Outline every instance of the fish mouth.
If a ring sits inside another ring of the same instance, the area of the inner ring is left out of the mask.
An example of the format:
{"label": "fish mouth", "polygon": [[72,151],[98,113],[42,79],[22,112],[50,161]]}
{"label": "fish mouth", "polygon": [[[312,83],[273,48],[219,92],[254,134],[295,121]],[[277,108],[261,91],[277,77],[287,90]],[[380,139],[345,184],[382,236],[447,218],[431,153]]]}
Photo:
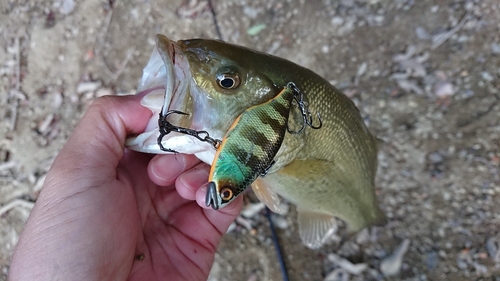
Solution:
{"label": "fish mouth", "polygon": [[211,207],[215,210],[218,210],[220,207],[217,191],[216,184],[212,181],[208,183],[206,196],[205,203],[207,207],[213,206]]}
{"label": "fish mouth", "polygon": [[[137,89],[137,94],[144,95],[140,104],[150,109],[153,113],[143,133],[127,139],[126,146],[131,149],[142,152],[160,154],[168,153],[160,149],[157,139],[159,135],[158,120],[159,115],[165,116],[169,110],[176,110],[186,113],[186,115],[175,114],[168,117],[169,122],[181,127],[190,128],[193,116],[193,104],[190,92],[190,88],[191,75],[188,62],[179,44],[167,38],[166,36],[158,34],[156,37],[156,46],[152,53],[149,62],[143,70],[143,74]],[[164,147],[184,153],[188,153],[193,154],[197,152],[196,148],[195,141],[175,133],[171,133],[163,138],[162,143]]]}
{"label": "fish mouth", "polygon": [[[169,110],[170,106],[174,104],[172,100],[174,96],[174,93],[180,91],[184,92],[187,90],[183,87],[180,89],[173,87],[181,85],[186,86],[185,79],[186,73],[183,71],[184,77],[177,79],[177,69],[175,64],[176,58],[176,53],[179,54],[179,51],[176,52],[176,45],[165,36],[160,34],[156,35],[156,46],[159,53],[164,64],[166,72],[166,76],[165,93],[164,103],[162,107],[161,115],[165,116]],[[183,70],[182,66],[180,69]],[[178,84],[175,82],[179,82]]]}

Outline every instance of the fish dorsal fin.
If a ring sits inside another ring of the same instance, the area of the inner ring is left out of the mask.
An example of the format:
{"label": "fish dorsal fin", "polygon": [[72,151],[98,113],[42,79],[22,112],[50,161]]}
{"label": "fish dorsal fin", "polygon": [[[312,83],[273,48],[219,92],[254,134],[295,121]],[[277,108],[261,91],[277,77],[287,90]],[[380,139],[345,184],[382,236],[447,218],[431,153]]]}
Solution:
{"label": "fish dorsal fin", "polygon": [[321,247],[326,241],[329,237],[337,231],[338,226],[335,217],[330,215],[317,213],[305,210],[301,208],[297,208],[298,216],[299,233],[303,244],[312,249],[317,249]]}
{"label": "fish dorsal fin", "polygon": [[280,199],[279,195],[275,192],[265,183],[263,179],[259,178],[251,185],[252,189],[260,201],[266,205],[269,209],[275,213],[282,214],[283,214],[283,210],[280,207]]}

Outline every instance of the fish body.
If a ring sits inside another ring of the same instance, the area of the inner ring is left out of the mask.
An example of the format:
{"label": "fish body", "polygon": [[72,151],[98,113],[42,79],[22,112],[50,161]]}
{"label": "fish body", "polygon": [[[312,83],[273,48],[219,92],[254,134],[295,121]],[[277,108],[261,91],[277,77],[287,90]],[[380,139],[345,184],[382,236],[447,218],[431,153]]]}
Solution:
{"label": "fish body", "polygon": [[[148,92],[141,102],[155,113],[164,113],[170,110],[178,110],[188,114],[169,117],[170,123],[187,128],[206,131],[213,138],[222,140],[240,115],[250,108],[264,104],[278,96],[290,81],[303,93],[309,112],[321,114],[322,128],[315,131],[309,128],[298,134],[285,133],[281,145],[274,156],[274,165],[270,168],[266,177],[257,179],[252,186],[258,197],[274,211],[279,211],[278,194],[297,205],[300,235],[303,242],[311,248],[319,248],[336,226],[335,217],[346,221],[349,232],[355,232],[369,225],[383,223],[385,219],[377,204],[374,181],[377,167],[377,141],[368,130],[358,110],[352,101],[323,78],[308,69],[287,60],[216,40],[194,39],[174,42],[158,34],[156,47],[144,73],[137,92]],[[187,135],[172,133],[165,136],[161,142],[164,147],[183,153],[195,154],[199,159],[209,164],[213,164],[217,151],[212,145]],[[158,121],[154,114],[144,133],[129,140],[127,144],[132,149],[152,153],[164,153],[157,144],[158,133]],[[292,127],[300,127],[303,117],[298,107],[291,106],[289,113],[288,125]]]}

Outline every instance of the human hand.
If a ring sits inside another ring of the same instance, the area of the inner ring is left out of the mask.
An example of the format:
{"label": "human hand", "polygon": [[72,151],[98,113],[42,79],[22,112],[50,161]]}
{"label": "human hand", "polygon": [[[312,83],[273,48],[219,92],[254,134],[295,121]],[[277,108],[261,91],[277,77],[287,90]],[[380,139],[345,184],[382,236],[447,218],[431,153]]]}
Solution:
{"label": "human hand", "polygon": [[124,149],[125,136],[142,132],[151,115],[150,111],[139,104],[140,97],[136,96],[98,98],[91,106],[55,160],[46,178],[44,186],[23,231],[11,264],[9,279],[15,280],[206,280],[214,258],[214,254],[221,237],[241,210],[242,199],[240,198],[222,210],[216,211],[205,206],[205,189],[199,187],[207,181],[209,167],[191,155],[158,155],[154,157]]}

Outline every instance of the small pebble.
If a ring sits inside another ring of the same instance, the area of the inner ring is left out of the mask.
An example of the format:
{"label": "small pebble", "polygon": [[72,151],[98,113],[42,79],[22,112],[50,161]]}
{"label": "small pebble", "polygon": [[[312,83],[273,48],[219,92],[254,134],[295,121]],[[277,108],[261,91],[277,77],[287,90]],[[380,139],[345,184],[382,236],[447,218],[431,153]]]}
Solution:
{"label": "small pebble", "polygon": [[460,258],[457,258],[457,267],[460,269],[464,270],[464,269],[468,268],[468,265],[466,261]]}
{"label": "small pebble", "polygon": [[248,230],[252,230],[253,229],[251,221],[246,219],[241,216],[239,216],[236,218],[236,222],[241,225]]}
{"label": "small pebble", "polygon": [[434,94],[439,98],[444,98],[449,97],[455,94],[455,90],[452,84],[448,82],[438,82],[438,83],[435,87]]}
{"label": "small pebble", "polygon": [[499,43],[493,42],[491,45],[491,49],[492,53],[497,55],[500,54],[500,45]]}
{"label": "small pebble", "polygon": [[243,13],[247,16],[252,19],[255,19],[258,15],[259,11],[255,8],[249,6],[245,6],[244,8],[243,6]]}
{"label": "small pebble", "polygon": [[438,264],[439,260],[439,257],[437,252],[431,252],[427,254],[426,261],[427,268],[428,270],[432,270],[436,268]]}
{"label": "small pebble", "polygon": [[245,207],[241,212],[241,215],[246,218],[251,218],[253,217],[265,208],[265,204],[261,202],[257,202],[259,203],[247,204]]}
{"label": "small pebble", "polygon": [[477,275],[481,275],[486,273],[488,272],[488,268],[484,265],[481,264],[477,262],[474,262],[473,265]]}
{"label": "small pebble", "polygon": [[90,92],[94,92],[95,91],[101,86],[101,82],[97,81],[92,81],[94,82],[82,82],[77,85],[77,87],[76,92],[79,94]]}
{"label": "small pebble", "polygon": [[48,133],[50,126],[52,123],[55,117],[56,116],[52,113],[50,113],[45,116],[45,117],[38,125],[37,130],[40,134],[44,135],[47,133]]}
{"label": "small pebble", "polygon": [[106,96],[111,95],[115,95],[115,91],[114,93],[113,89],[109,88],[102,88],[98,89],[95,93],[95,96],[98,97]]}
{"label": "small pebble", "polygon": [[485,71],[483,71],[482,73],[481,71],[481,76],[483,80],[490,82],[494,80],[492,79],[494,79],[492,75]]}
{"label": "small pebble", "polygon": [[337,268],[326,276],[324,280],[325,281],[349,281],[350,279],[350,275],[345,269],[341,268]]}
{"label": "small pebble", "polygon": [[493,261],[498,262],[500,261],[499,256],[499,251],[495,237],[491,237],[487,239],[486,244],[486,248],[488,252],[488,254]]}
{"label": "small pebble", "polygon": [[282,216],[276,215],[272,215],[271,218],[275,226],[280,229],[287,229],[288,227],[288,222],[286,218]]}
{"label": "small pebble", "polygon": [[62,13],[60,14],[66,15],[70,14],[75,9],[76,5],[75,1],[73,0],[63,0],[62,4],[59,10]]}
{"label": "small pebble", "polygon": [[332,25],[340,26],[341,25],[344,23],[344,19],[341,17],[333,17],[331,21]]}
{"label": "small pebble", "polygon": [[392,255],[386,258],[381,262],[380,269],[382,273],[386,276],[392,276],[398,274],[401,268],[403,258],[408,249],[410,244],[410,240],[409,239],[405,239],[400,245],[393,253]]}
{"label": "small pebble", "polygon": [[235,230],[237,226],[235,222],[232,222],[228,228],[227,232],[225,233],[229,233]]}
{"label": "small pebble", "polygon": [[434,153],[430,153],[428,157],[429,161],[433,164],[439,164],[443,162],[444,160],[444,158],[441,153],[437,152],[432,152]]}
{"label": "small pebble", "polygon": [[363,244],[369,241],[370,235],[368,228],[366,228],[364,229],[356,235],[356,243],[359,244]]}
{"label": "small pebble", "polygon": [[339,255],[332,253],[328,255],[328,259],[333,263],[339,266],[347,272],[354,275],[358,275],[360,274],[368,268],[368,265],[365,263],[354,264],[348,260],[339,256]]}
{"label": "small pebble", "polygon": [[282,202],[281,201],[279,205],[280,215],[284,215],[283,216],[288,214],[290,207],[289,203]]}
{"label": "small pebble", "polygon": [[364,62],[359,66],[356,76],[358,77],[362,76],[366,73],[367,67],[368,66],[366,62]]}
{"label": "small pebble", "polygon": [[63,102],[63,97],[62,93],[58,92],[54,92],[53,94],[52,101],[52,107],[55,109],[59,109]]}
{"label": "small pebble", "polygon": [[423,27],[417,27],[415,30],[417,37],[422,40],[428,40],[432,37],[431,36]]}

